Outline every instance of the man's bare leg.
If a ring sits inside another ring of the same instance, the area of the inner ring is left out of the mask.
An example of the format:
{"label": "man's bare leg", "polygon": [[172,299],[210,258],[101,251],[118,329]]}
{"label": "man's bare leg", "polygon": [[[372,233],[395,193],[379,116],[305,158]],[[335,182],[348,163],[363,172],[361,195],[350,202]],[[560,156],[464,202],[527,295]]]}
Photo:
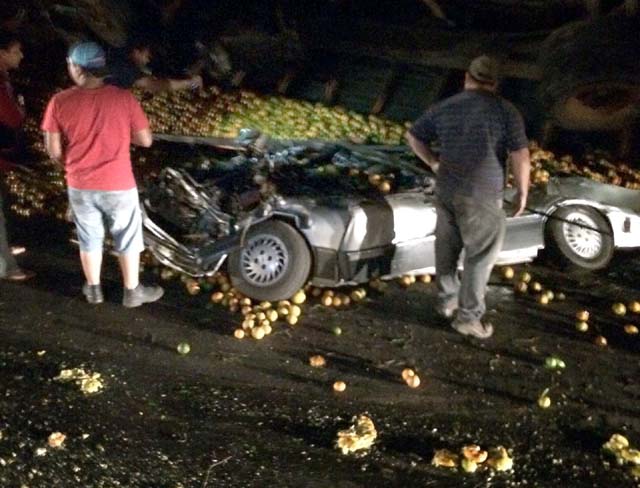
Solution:
{"label": "man's bare leg", "polygon": [[139,283],[140,254],[136,252],[131,253],[121,254],[118,257],[123,278],[124,287],[130,290],[135,289]]}
{"label": "man's bare leg", "polygon": [[82,267],[86,280],[89,285],[100,285],[100,279],[102,259],[102,251],[96,251],[90,252],[80,251],[80,256]]}

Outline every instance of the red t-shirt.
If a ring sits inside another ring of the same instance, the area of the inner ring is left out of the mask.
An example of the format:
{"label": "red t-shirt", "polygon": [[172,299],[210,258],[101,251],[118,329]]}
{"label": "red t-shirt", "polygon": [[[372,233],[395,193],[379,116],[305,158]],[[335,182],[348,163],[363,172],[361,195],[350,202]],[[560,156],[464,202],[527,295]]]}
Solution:
{"label": "red t-shirt", "polygon": [[108,191],[128,190],[136,187],[131,165],[130,152],[131,134],[149,128],[149,123],[139,103],[130,92],[110,85],[94,89],[75,87],[63,91],[55,95],[48,104],[41,126],[42,130],[52,133],[62,133],[65,156],[65,165],[67,184],[74,189]]}
{"label": "red t-shirt", "polygon": [[13,94],[13,89],[7,78],[0,72],[0,123],[12,129],[18,129],[21,125],[25,118],[24,113],[17,104]]}

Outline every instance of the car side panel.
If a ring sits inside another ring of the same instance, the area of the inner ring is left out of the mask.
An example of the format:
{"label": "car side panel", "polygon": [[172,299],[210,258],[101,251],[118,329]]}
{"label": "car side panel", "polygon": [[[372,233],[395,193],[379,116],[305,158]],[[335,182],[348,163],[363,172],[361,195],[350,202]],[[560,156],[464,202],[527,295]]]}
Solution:
{"label": "car side panel", "polygon": [[353,252],[399,244],[433,235],[435,231],[436,216],[432,198],[422,193],[416,192],[395,194],[384,198],[364,201],[350,208],[350,221],[346,230],[341,251],[346,252]]}
{"label": "car side panel", "polygon": [[531,260],[537,256],[538,251],[544,247],[544,226],[545,220],[543,216],[536,214],[526,214],[516,217],[508,217],[506,224],[506,233],[502,249],[497,260],[497,264],[510,264],[526,262]]}
{"label": "car side panel", "polygon": [[[344,283],[358,283],[366,281],[373,276],[393,277],[408,274],[435,273],[435,236],[436,214],[432,196],[417,192],[390,195],[379,199],[345,202],[337,202],[333,205],[306,202],[309,226],[300,229],[312,248],[314,256],[314,282],[320,286],[328,286]],[[504,245],[498,259],[499,264],[524,262],[533,259],[544,245],[544,217],[534,214],[528,214],[520,217],[507,219],[507,230]]]}

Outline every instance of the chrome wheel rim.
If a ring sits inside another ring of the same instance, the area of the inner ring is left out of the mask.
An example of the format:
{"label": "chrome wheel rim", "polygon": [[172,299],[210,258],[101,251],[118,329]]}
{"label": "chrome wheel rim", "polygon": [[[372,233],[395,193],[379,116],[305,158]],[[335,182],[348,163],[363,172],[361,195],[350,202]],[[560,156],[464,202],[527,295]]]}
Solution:
{"label": "chrome wheel rim", "polygon": [[602,238],[601,233],[593,229],[597,229],[597,223],[589,216],[581,212],[576,211],[568,214],[565,218],[567,221],[574,222],[579,225],[564,222],[562,228],[562,232],[566,243],[573,252],[580,257],[586,259],[594,259],[599,255],[602,249]]}
{"label": "chrome wheel rim", "polygon": [[281,239],[272,235],[260,235],[249,239],[241,254],[241,270],[244,280],[254,286],[263,287],[270,286],[279,280],[285,273],[289,265],[289,257],[286,247]]}

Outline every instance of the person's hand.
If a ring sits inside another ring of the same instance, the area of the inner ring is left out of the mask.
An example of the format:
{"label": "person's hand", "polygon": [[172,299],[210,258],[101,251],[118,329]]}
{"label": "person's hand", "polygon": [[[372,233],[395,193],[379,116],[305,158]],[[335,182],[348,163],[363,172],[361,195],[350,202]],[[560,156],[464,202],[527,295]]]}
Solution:
{"label": "person's hand", "polygon": [[190,82],[191,83],[190,88],[193,90],[202,89],[203,85],[203,80],[201,76],[199,75],[193,75],[195,76],[191,77]]}
{"label": "person's hand", "polygon": [[526,208],[527,198],[527,194],[520,191],[517,192],[512,203],[513,205],[513,211],[512,216],[514,217],[518,216],[522,214]]}

